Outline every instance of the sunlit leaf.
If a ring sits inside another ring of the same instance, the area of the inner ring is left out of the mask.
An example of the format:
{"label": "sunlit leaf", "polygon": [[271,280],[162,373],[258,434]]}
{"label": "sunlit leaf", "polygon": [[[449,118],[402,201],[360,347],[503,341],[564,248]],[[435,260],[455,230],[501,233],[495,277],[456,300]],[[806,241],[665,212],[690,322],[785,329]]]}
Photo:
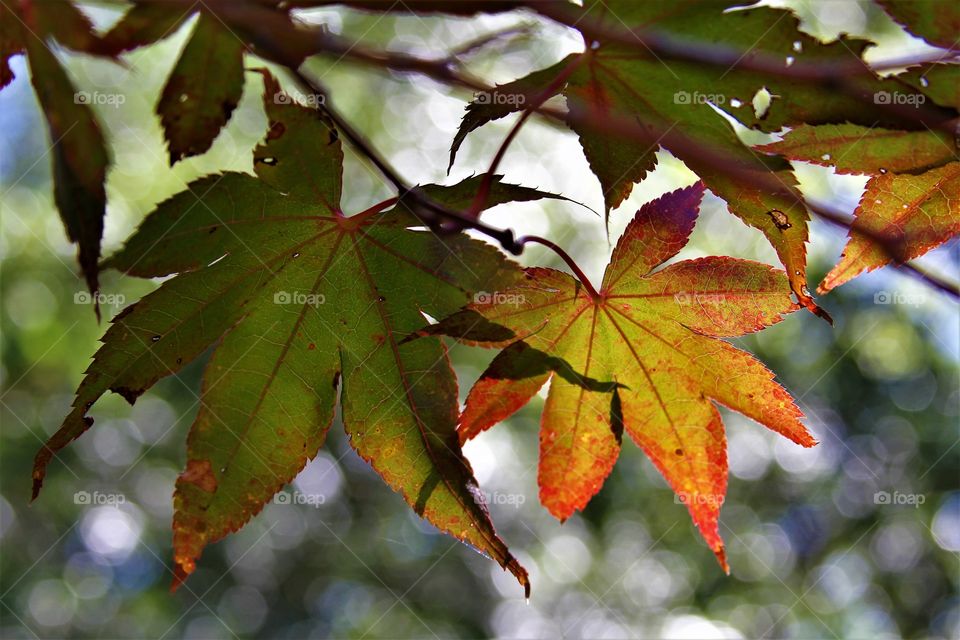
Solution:
{"label": "sunlit leaf", "polygon": [[[521,273],[495,247],[460,234],[441,236],[415,229],[423,224],[391,199],[358,215],[346,216],[339,210],[343,156],[339,139],[322,112],[275,98],[281,88],[265,73],[264,103],[270,125],[265,141],[253,151],[256,176],[234,173],[206,176],[158,206],[107,266],[141,277],[175,276],[115,319],[79,388],[72,412],[36,458],[34,476],[36,494],[52,455],[91,426],[90,407],[109,390],[132,401],[162,377],[175,373],[212,346],[215,350],[205,370],[200,410],[188,439],[186,468],[176,483],[173,551],[180,579],[191,572],[204,547],[243,525],[317,453],[332,420],[338,392],[344,425],[355,450],[427,521],[497,560],[528,588],[526,573],[495,533],[456,434],[457,384],[440,340],[401,341],[430,317],[444,317],[470,301],[472,291],[514,283]],[[496,181],[487,204],[492,207],[518,194],[524,199],[550,195]],[[447,206],[459,206],[463,188],[427,185],[422,189]]]}
{"label": "sunlit leaf", "polygon": [[761,151],[778,154],[788,159],[808,162],[819,165],[835,167],[840,173],[875,173],[915,171],[942,165],[956,157],[957,150],[953,138],[947,134],[928,130],[920,131],[889,130],[880,128],[872,128],[849,124],[840,125],[797,126],[785,135],[782,141],[757,147]]}
{"label": "sunlit leaf", "polygon": [[724,257],[708,257],[657,268],[684,247],[694,225],[704,187],[699,183],[644,205],[621,237],[596,296],[584,283],[558,270],[527,268],[525,281],[472,303],[465,311],[428,328],[421,333],[452,335],[475,345],[506,346],[471,391],[459,427],[462,438],[471,437],[504,419],[526,403],[548,379],[551,383],[541,420],[539,480],[541,503],[561,521],[583,508],[601,487],[619,455],[623,430],[643,449],[687,507],[708,544],[726,569],[725,551],[718,530],[718,515],[726,492],[727,466],[725,435],[715,402],[737,411],[804,446],[816,444],[799,419],[803,416],[790,396],[759,361],[720,338],[752,332],[780,321],[783,315],[796,310],[785,273],[763,264]]}
{"label": "sunlit leaf", "polygon": [[[871,179],[855,213],[856,218],[840,261],[827,275],[819,287],[822,293],[847,282],[863,272],[877,269],[894,261],[893,251],[898,261],[915,258],[942,244],[960,232],[960,162],[954,162],[918,175],[900,174],[889,174],[877,176]],[[885,246],[880,240],[887,241]]]}

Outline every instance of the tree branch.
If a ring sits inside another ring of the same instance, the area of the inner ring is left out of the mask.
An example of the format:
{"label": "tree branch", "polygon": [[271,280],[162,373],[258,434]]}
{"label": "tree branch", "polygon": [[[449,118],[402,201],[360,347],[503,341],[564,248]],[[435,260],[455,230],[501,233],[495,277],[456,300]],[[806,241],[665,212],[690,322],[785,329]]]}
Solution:
{"label": "tree branch", "polygon": [[498,149],[486,173],[468,213],[473,216],[478,216],[483,210],[487,200],[493,177],[508,148],[530,116],[542,106],[547,100],[555,95],[574,71],[579,67],[584,58],[580,56],[570,62],[544,90],[537,95],[529,106],[524,109],[520,117],[511,129]]}
{"label": "tree branch", "polygon": [[[207,4],[249,37],[257,53],[286,66],[311,93],[324,94],[323,90],[300,73],[299,67],[306,58],[317,53],[326,53],[383,69],[420,74],[443,83],[472,90],[490,92],[494,88],[459,71],[447,60],[430,60],[399,53],[372,50],[321,29],[295,28],[285,14],[262,5],[224,0],[207,0]],[[711,168],[763,190],[790,198],[795,204],[836,223],[834,213],[807,202],[796,190],[785,186],[773,173],[757,170],[755,163],[745,163],[682,134],[644,114],[633,117],[612,113],[603,118],[591,117],[589,106],[568,96],[566,112],[542,105],[528,110],[568,125],[577,124],[610,136],[625,137],[647,144],[659,145],[682,157],[694,157]],[[426,223],[438,230],[449,232],[464,228],[475,229],[497,240],[509,252],[519,254],[522,249],[510,230],[490,228],[464,213],[450,210],[424,196],[404,183],[386,161],[334,110],[328,109],[334,121],[351,143],[380,170],[399,192],[420,207]],[[779,60],[776,72],[807,81],[822,83],[838,72],[838,66],[822,65],[818,74],[804,69],[798,74],[796,65],[787,67]],[[902,251],[890,247],[891,240],[880,235],[857,229],[879,243],[895,262],[902,263]],[[940,290],[960,298],[960,287],[931,276],[923,279]],[[673,45],[667,41],[653,39],[666,55]],[[542,13],[550,2],[534,2],[528,4]],[[850,72],[874,73],[863,63]],[[752,62],[740,64],[740,68],[751,68],[757,58],[750,56]],[[689,59],[708,64],[718,64],[696,56]],[[436,216],[453,223],[445,226]],[[574,19],[558,13],[558,18],[568,20]],[[848,229],[850,223],[840,223]],[[906,267],[910,271],[923,271]]]}

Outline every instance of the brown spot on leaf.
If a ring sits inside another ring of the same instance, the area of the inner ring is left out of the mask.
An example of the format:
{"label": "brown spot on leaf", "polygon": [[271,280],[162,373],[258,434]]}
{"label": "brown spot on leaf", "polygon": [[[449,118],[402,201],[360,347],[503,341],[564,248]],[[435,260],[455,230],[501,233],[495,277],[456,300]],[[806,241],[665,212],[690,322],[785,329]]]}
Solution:
{"label": "brown spot on leaf", "polygon": [[310,342],[308,346],[308,350],[315,350],[316,346],[315,343]]}
{"label": "brown spot on leaf", "polygon": [[684,454],[683,450],[679,448],[677,448],[674,453],[678,456],[683,456]]}
{"label": "brown spot on leaf", "polygon": [[217,481],[213,473],[211,464],[209,460],[204,460],[192,459],[188,460],[186,468],[179,478],[184,482],[191,483],[196,485],[206,492],[211,493],[217,489]]}
{"label": "brown spot on leaf", "polygon": [[777,209],[773,209],[767,212],[778,229],[782,231],[792,227],[792,225],[785,213]]}

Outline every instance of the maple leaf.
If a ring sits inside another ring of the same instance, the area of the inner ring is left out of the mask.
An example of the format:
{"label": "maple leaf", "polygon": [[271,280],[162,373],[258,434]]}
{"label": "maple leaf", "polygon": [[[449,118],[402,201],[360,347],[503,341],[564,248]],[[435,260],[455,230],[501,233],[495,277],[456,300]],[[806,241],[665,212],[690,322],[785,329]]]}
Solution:
{"label": "maple leaf", "polygon": [[[494,247],[460,233],[442,237],[416,229],[424,224],[392,199],[348,218],[339,209],[343,155],[339,138],[321,111],[298,105],[291,99],[275,100],[280,85],[264,71],[264,105],[270,124],[265,141],[253,151],[255,176],[233,172],[201,178],[156,208],[122,249],[104,265],[141,277],[175,276],[115,318],[77,392],[73,408],[60,429],[37,454],[34,469],[34,498],[39,490],[52,455],[92,426],[89,407],[110,390],[132,402],[159,379],[178,371],[212,346],[216,348],[205,370],[200,410],[188,437],[186,468],[175,483],[174,550],[178,580],[190,574],[204,547],[242,526],[319,451],[332,420],[339,387],[343,421],[353,447],[425,519],[497,560],[528,588],[527,574],[496,535],[456,435],[457,386],[443,344],[436,338],[417,345],[399,341],[424,323],[423,313],[442,318],[470,301],[470,291],[515,283],[520,271]],[[551,195],[494,180],[487,205]],[[465,197],[460,186],[427,185],[421,189],[441,203],[455,205]]]}
{"label": "maple leaf", "polygon": [[121,53],[157,42],[175,33],[195,12],[194,7],[187,6],[178,8],[162,2],[141,2],[132,5],[124,14],[96,43],[97,50],[103,53],[115,56]]}
{"label": "maple leaf", "polygon": [[32,83],[49,128],[54,188],[54,200],[70,241],[77,245],[79,263],[89,289],[94,293],[98,288],[98,265],[106,204],[104,181],[110,160],[99,125],[89,103],[89,94],[78,91],[50,47],[52,40],[76,50],[91,50],[95,41],[90,20],[71,3],[64,0],[50,0],[11,7],[0,2],[0,90],[14,79],[13,73],[9,66],[9,57],[22,53],[27,53]]}
{"label": "maple leaf", "polygon": [[779,141],[755,147],[760,151],[777,154],[790,160],[799,160],[823,166],[835,167],[839,173],[879,174],[884,173],[916,172],[943,165],[956,157],[957,151],[954,139],[944,132],[926,131],[907,131],[865,127],[851,124],[834,125],[800,125],[792,129]]}
{"label": "maple leaf", "polygon": [[599,291],[563,272],[542,268],[527,268],[525,281],[469,305],[466,310],[423,330],[419,334],[448,335],[482,346],[506,346],[470,391],[458,430],[465,441],[512,414],[529,400],[547,380],[552,380],[541,418],[539,480],[541,503],[561,521],[583,508],[602,485],[619,455],[624,430],[644,451],[686,505],[699,530],[726,570],[726,561],[718,527],[719,510],[727,489],[726,437],[715,402],[737,411],[806,447],[816,443],[799,420],[803,416],[787,392],[773,380],[773,374],[749,354],[718,338],[753,332],[780,321],[783,315],[796,310],[785,273],[760,263],[724,257],[711,257],[679,262],[657,270],[686,244],[698,213],[704,185],[697,183],[642,206],[618,242]]}
{"label": "maple leaf", "polygon": [[[633,187],[654,166],[657,143],[662,144],[694,170],[714,193],[726,200],[731,212],[764,234],[776,250],[798,298],[813,311],[817,309],[805,291],[807,212],[797,198],[756,187],[762,178],[774,177],[788,191],[797,184],[785,160],[761,157],[741,143],[733,129],[715,109],[723,110],[747,126],[769,132],[797,123],[815,124],[845,122],[918,128],[919,124],[894,116],[874,103],[873,95],[884,90],[919,96],[896,81],[871,75],[858,80],[856,95],[833,91],[780,74],[728,68],[681,60],[663,61],[648,51],[596,38],[576,20],[570,20],[585,31],[586,50],[511,83],[497,87],[494,93],[511,95],[512,100],[495,100],[483,94],[470,105],[451,150],[451,161],[466,134],[489,121],[523,109],[578,58],[581,63],[557,92],[568,99],[569,109],[591,121],[604,121],[614,115],[634,116],[654,130],[695,140],[699,151],[673,147],[661,139],[651,146],[596,130],[578,119],[567,118],[572,129],[577,133],[590,167],[600,182],[608,212],[621,204]],[[620,30],[627,28],[650,29],[688,41],[714,44],[745,52],[742,59],[782,56],[785,68],[797,58],[812,63],[863,65],[860,55],[869,42],[844,36],[827,45],[798,30],[798,20],[791,12],[768,7],[743,8],[730,1],[637,2],[628,0],[586,1],[582,10],[583,20]],[[719,171],[716,165],[705,161],[703,150],[724,158],[737,172]],[[773,98],[765,109],[753,108],[754,97],[763,89]],[[770,214],[776,210],[784,220]]]}
{"label": "maple leaf", "polygon": [[871,178],[854,214],[856,218],[849,232],[849,239],[840,261],[825,277],[818,290],[825,292],[849,281],[864,271],[870,271],[889,264],[894,260],[889,250],[877,242],[876,237],[889,239],[892,245],[897,247],[897,260],[901,262],[921,255],[947,241],[960,232],[960,162],[953,162],[917,175],[888,173]]}
{"label": "maple leaf", "polygon": [[840,261],[823,280],[818,289],[821,294],[849,281],[861,273],[919,256],[949,240],[960,231],[960,181],[957,168],[956,141],[946,133],[929,130],[914,132],[860,127],[855,124],[813,126],[801,125],[787,133],[783,140],[758,147],[761,151],[779,154],[788,159],[835,167],[839,173],[864,173],[872,175],[855,212],[855,221],[848,234],[849,240]]}

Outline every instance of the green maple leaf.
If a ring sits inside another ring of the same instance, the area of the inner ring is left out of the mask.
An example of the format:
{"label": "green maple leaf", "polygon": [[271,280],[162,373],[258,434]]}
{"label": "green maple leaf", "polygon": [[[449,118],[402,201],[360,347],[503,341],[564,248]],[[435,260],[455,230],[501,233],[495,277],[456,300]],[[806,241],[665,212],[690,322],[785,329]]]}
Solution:
{"label": "green maple leaf", "polygon": [[[338,136],[320,111],[275,98],[281,88],[265,72],[264,102],[270,125],[265,141],[253,151],[256,177],[239,173],[206,176],[159,205],[107,266],[141,277],[176,276],[115,318],[79,388],[72,413],[37,456],[34,469],[34,496],[39,490],[51,456],[90,427],[89,407],[110,390],[132,401],[162,377],[175,373],[210,347],[215,347],[204,374],[201,408],[188,438],[186,467],[176,483],[173,549],[179,578],[189,575],[204,546],[241,527],[318,452],[333,418],[338,389],[344,424],[353,447],[418,513],[439,528],[491,556],[528,586],[526,573],[496,535],[456,435],[457,385],[443,346],[437,338],[415,345],[398,340],[424,323],[423,313],[442,318],[468,302],[472,291],[507,285],[519,277],[518,269],[495,248],[461,233],[442,237],[418,229],[424,224],[392,199],[348,218],[339,210],[343,154]],[[487,205],[552,195],[500,182],[495,179]],[[429,185],[422,190],[441,203],[457,207],[465,198],[464,188]]]}
{"label": "green maple leaf", "polygon": [[711,257],[679,262],[657,270],[686,244],[696,218],[704,187],[699,183],[644,205],[619,240],[598,292],[570,275],[546,268],[526,269],[526,278],[515,286],[489,294],[462,312],[420,331],[420,335],[447,335],[487,347],[506,346],[470,391],[458,430],[465,441],[519,410],[548,380],[552,380],[541,420],[539,474],[540,502],[561,521],[583,508],[601,487],[619,455],[624,430],[641,447],[689,509],[692,518],[725,569],[726,562],[717,522],[727,483],[726,439],[716,402],[737,411],[806,447],[816,443],[799,420],[803,415],[769,370],[747,353],[718,338],[750,333],[780,321],[783,315],[796,310],[786,274],[761,263],[724,257]]}
{"label": "green maple leaf", "polygon": [[929,63],[913,67],[895,76],[897,80],[908,84],[928,98],[934,104],[944,107],[960,110],[960,64]]}
{"label": "green maple leaf", "polygon": [[[470,104],[451,151],[451,161],[467,132],[531,104],[571,63],[579,65],[556,90],[581,115],[600,122],[614,114],[637,117],[655,130],[681,135],[737,169],[739,177],[705,161],[701,152],[664,145],[699,175],[707,187],[727,202],[731,212],[766,235],[786,268],[794,292],[808,306],[814,308],[805,291],[807,212],[794,198],[754,186],[745,176],[772,178],[791,191],[797,185],[787,161],[761,156],[741,143],[730,124],[713,107],[724,111],[749,127],[768,132],[797,123],[815,124],[849,122],[870,126],[882,125],[918,128],[919,124],[898,118],[875,104],[872,95],[882,90],[920,95],[899,82],[869,76],[857,80],[857,96],[798,81],[786,75],[725,67],[680,60],[664,61],[645,49],[598,40],[587,34],[585,52],[572,55],[551,67],[499,87]],[[742,8],[727,0],[647,1],[586,1],[582,10],[583,18],[614,29],[640,28],[674,36],[678,41],[722,46],[742,53],[745,60],[757,56],[782,57],[786,69],[794,60],[830,64],[862,64],[860,55],[869,42],[844,36],[827,45],[798,30],[798,20],[791,12],[768,7]],[[588,162],[600,182],[608,212],[621,204],[633,187],[654,166],[657,144],[645,145],[629,138],[611,136],[570,118],[570,127],[578,134]],[[752,100],[764,88],[773,98],[766,109],[754,109]]]}

